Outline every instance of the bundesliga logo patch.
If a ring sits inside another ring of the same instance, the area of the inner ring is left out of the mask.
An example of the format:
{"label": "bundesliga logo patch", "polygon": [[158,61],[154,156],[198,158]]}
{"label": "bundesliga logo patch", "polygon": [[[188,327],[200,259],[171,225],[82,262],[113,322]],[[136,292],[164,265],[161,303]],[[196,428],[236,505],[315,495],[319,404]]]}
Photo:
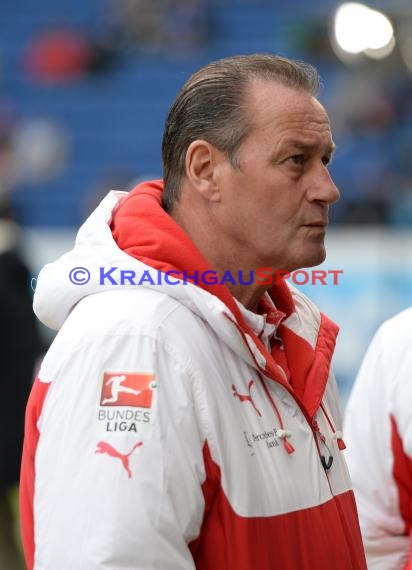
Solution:
{"label": "bundesliga logo patch", "polygon": [[97,419],[98,433],[102,434],[120,435],[129,432],[141,435],[149,435],[152,421],[152,408],[157,386],[155,375],[150,373],[120,372],[104,372]]}
{"label": "bundesliga logo patch", "polygon": [[117,372],[104,372],[100,406],[129,406],[136,407],[151,408],[152,403],[153,389],[155,387],[154,374],[144,374]]}

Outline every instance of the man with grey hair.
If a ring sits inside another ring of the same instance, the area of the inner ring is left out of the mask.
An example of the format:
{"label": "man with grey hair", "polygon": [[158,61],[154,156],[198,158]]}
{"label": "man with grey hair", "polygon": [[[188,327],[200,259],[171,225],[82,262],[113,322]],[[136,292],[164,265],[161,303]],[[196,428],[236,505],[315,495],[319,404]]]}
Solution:
{"label": "man with grey hair", "polygon": [[[334,149],[327,113],[315,97],[320,81],[312,66],[280,57],[259,54],[229,58],[207,65],[187,80],[168,114],[163,141],[164,180],[141,184],[129,193],[111,192],[79,231],[74,249],[41,271],[35,297],[35,312],[47,326],[60,330],[43,363],[28,405],[21,488],[24,543],[28,567],[35,570],[116,569],[220,570],[325,569],[345,570],[366,568],[351,484],[342,453],[341,420],[336,384],[330,364],[338,328],[305,297],[278,275],[322,262],[329,206],[340,197],[327,169]],[[121,376],[124,391],[111,398],[112,378]]]}

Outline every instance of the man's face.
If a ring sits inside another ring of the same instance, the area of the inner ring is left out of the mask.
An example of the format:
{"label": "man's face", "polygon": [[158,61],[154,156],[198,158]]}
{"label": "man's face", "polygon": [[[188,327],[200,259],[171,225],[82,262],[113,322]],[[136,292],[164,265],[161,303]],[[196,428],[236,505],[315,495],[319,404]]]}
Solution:
{"label": "man's face", "polygon": [[249,260],[250,267],[265,266],[292,271],[298,268],[316,265],[322,262],[326,256],[324,241],[329,205],[338,200],[339,193],[330,176],[327,167],[334,148],[327,113],[318,101],[310,95],[272,82],[255,80],[250,86],[246,110],[251,128],[236,154],[239,167],[233,167],[225,156],[216,172],[222,193],[218,223],[223,236],[227,237],[233,246],[232,254]]}

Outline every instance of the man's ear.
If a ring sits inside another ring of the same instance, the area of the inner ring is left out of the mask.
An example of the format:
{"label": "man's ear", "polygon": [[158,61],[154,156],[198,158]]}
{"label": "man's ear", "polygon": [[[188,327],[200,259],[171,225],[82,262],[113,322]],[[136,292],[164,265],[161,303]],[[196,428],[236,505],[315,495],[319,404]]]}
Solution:
{"label": "man's ear", "polygon": [[220,201],[220,196],[219,187],[216,181],[216,169],[218,165],[218,158],[221,153],[211,144],[206,141],[200,139],[192,142],[187,149],[185,165],[186,169],[186,176],[193,188],[197,190],[204,199],[212,201]]}

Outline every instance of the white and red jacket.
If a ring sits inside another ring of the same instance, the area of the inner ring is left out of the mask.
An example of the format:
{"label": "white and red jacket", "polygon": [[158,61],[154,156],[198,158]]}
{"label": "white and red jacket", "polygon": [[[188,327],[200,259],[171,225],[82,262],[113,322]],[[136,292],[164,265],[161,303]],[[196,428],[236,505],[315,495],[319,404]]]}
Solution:
{"label": "white and red jacket", "polygon": [[377,332],[368,349],[361,367],[348,403],[345,418],[345,440],[348,444],[347,458],[354,486],[369,570],[399,570],[412,569],[411,543],[412,507],[412,309],[408,309],[383,324]]}
{"label": "white and red jacket", "polygon": [[[341,421],[336,384],[329,366],[338,329],[308,299],[284,283],[269,292],[276,303],[276,314],[286,314],[282,322],[274,327],[264,315],[253,314],[240,307],[224,285],[164,284],[137,283],[148,274],[157,283],[158,271],[185,270],[189,275],[211,269],[187,236],[161,208],[161,182],[141,185],[131,193],[111,192],[80,229],[74,249],[41,271],[36,291],[35,310],[41,321],[59,332],[44,360],[28,404],[21,486],[21,503],[25,552],[29,570],[330,570],[362,570],[366,568],[351,484],[342,451]],[[280,366],[264,344],[277,328],[276,335],[282,338],[286,367]],[[91,279],[85,284],[73,285],[68,277],[74,268],[87,268]],[[119,285],[121,269],[136,277]],[[113,277],[100,285],[101,267]]]}

